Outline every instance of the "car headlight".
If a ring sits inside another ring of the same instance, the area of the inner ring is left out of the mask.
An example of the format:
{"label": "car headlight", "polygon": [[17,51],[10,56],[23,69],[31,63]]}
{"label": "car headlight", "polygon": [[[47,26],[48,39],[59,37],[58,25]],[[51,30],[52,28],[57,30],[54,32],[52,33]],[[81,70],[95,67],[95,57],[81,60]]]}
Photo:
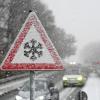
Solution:
{"label": "car headlight", "polygon": [[44,96],[40,96],[35,99],[36,100],[44,100],[46,98]]}
{"label": "car headlight", "polygon": [[77,78],[78,81],[82,81],[83,79],[83,77],[81,76]]}
{"label": "car headlight", "polygon": [[23,98],[19,96],[16,96],[16,100],[23,100]]}
{"label": "car headlight", "polygon": [[67,77],[63,77],[63,80],[67,80]]}

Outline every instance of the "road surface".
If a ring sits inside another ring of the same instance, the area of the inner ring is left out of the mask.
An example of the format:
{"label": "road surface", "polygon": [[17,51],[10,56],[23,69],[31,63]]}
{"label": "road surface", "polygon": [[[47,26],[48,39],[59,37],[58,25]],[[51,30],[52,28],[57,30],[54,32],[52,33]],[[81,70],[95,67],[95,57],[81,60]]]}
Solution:
{"label": "road surface", "polygon": [[82,90],[86,92],[88,96],[88,100],[100,100],[100,79],[97,74],[91,73],[93,74],[90,74],[86,84],[82,89]]}

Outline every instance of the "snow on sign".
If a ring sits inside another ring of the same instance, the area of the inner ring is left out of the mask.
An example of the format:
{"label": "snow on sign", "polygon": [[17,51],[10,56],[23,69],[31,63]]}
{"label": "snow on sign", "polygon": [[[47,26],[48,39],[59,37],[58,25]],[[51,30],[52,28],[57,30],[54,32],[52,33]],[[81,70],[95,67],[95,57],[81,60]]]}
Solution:
{"label": "snow on sign", "polygon": [[25,22],[18,35],[10,49],[6,57],[2,63],[1,66],[2,70],[62,70],[63,68],[63,66],[60,58],[58,54],[51,41],[47,35],[47,34],[41,23],[38,18],[34,12],[31,12]]}

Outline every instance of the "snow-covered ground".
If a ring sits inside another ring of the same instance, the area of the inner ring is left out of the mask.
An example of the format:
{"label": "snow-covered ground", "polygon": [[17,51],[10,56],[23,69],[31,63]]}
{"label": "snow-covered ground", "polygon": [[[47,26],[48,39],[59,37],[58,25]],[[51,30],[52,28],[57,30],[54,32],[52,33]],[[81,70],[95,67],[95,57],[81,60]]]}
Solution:
{"label": "snow-covered ground", "polygon": [[100,100],[100,78],[97,76],[98,75],[93,73],[91,74],[90,75],[85,86],[84,86],[82,90],[86,92],[88,96],[88,100]]}
{"label": "snow-covered ground", "polygon": [[18,80],[12,81],[8,83],[0,85],[0,95],[1,95],[8,92],[16,89],[22,86],[24,82],[27,82],[25,81],[29,80],[29,78],[25,78],[22,80]]}

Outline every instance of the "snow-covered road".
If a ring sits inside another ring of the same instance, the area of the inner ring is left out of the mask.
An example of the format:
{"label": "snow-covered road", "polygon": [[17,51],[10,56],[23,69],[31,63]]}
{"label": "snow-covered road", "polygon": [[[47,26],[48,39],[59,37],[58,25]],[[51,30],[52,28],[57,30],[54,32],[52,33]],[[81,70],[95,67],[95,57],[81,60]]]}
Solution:
{"label": "snow-covered road", "polygon": [[97,74],[91,73],[93,74],[90,74],[86,84],[82,89],[82,90],[86,92],[88,96],[88,100],[100,100],[100,79]]}
{"label": "snow-covered road", "polygon": [[65,88],[67,89],[62,89],[64,90],[60,92],[60,100],[66,100],[68,96],[74,92],[76,88]]}

